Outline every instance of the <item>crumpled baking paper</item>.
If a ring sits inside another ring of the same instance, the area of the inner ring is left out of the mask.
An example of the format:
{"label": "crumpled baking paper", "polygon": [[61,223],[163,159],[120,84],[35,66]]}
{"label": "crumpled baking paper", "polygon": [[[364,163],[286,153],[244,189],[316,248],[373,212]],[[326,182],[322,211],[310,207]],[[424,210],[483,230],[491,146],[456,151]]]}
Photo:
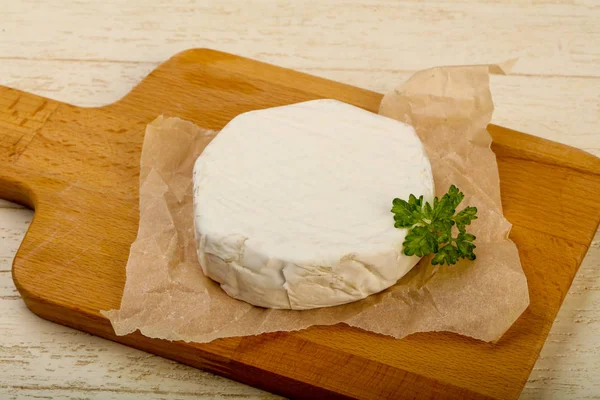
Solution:
{"label": "crumpled baking paper", "polygon": [[490,66],[442,67],[417,72],[404,84],[384,97],[380,109],[381,114],[413,125],[424,144],[432,165],[437,195],[441,196],[453,183],[465,193],[464,205],[477,206],[479,218],[472,223],[470,230],[477,236],[476,261],[463,261],[454,266],[433,266],[426,257],[394,286],[383,292],[347,305],[304,311],[263,309],[229,297],[216,283],[204,276],[197,260],[193,228],[192,171],[195,160],[216,133],[204,130],[189,122],[174,118],[159,117],[147,127],[141,159],[140,190],[140,222],[138,236],[132,246],[126,269],[126,282],[120,309],[103,312],[110,320],[117,335],[125,335],[138,330],[147,337],[205,343],[223,337],[255,335],[267,332],[300,330],[315,325],[345,324],[377,333],[400,338],[416,332],[449,331],[486,341],[497,341],[529,305],[528,287],[515,244],[507,238],[512,225],[503,217],[496,159],[490,148],[491,138],[486,129],[494,110],[489,87],[489,72],[506,73],[507,64]]}

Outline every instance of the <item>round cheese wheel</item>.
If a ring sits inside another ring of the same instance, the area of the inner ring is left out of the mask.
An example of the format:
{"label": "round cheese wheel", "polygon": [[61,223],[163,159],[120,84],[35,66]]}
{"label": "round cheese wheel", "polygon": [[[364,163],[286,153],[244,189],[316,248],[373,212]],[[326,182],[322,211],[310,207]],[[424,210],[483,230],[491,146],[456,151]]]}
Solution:
{"label": "round cheese wheel", "polygon": [[335,100],[316,100],[291,105],[244,113],[236,117],[218,134],[197,159],[194,169],[194,218],[199,260],[205,275],[218,282],[230,296],[261,307],[299,310],[338,305],[358,300],[388,288],[409,271],[420,259],[402,254],[402,244],[408,229],[395,229],[391,207],[393,198],[407,199],[411,193],[431,202],[435,193],[430,164],[422,144],[411,126]]}

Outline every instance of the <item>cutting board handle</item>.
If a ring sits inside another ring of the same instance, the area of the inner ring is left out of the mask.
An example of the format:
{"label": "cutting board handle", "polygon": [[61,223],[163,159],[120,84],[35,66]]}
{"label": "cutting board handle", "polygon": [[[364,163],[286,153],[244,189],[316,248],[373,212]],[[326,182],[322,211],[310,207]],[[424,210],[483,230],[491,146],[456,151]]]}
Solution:
{"label": "cutting board handle", "polygon": [[35,209],[36,199],[34,187],[36,174],[27,167],[26,159],[31,158],[32,151],[30,146],[47,120],[57,108],[59,103],[45,98],[6,87],[0,86],[0,198],[22,204]]}

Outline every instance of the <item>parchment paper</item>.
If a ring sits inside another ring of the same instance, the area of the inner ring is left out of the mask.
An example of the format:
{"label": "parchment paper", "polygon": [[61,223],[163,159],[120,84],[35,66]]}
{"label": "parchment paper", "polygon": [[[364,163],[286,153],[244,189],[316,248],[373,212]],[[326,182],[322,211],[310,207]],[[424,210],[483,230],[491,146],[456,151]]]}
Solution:
{"label": "parchment paper", "polygon": [[137,239],[132,245],[126,271],[126,283],[120,310],[102,312],[110,319],[117,335],[125,335],[138,330],[148,337],[195,342],[208,342],[222,337],[255,335],[267,332],[300,330],[311,326],[343,323],[370,331],[399,338],[416,332],[449,331],[487,341],[497,341],[529,305],[528,288],[516,247],[507,237],[512,225],[502,216],[498,172],[495,155],[490,149],[491,138],[486,129],[493,111],[488,72],[504,72],[503,65],[490,66],[442,67],[418,72],[399,88],[385,96],[381,104],[380,114],[406,122],[414,126],[425,146],[431,162],[438,197],[453,183],[465,193],[464,205],[477,206],[479,218],[471,224],[471,231],[477,236],[476,261],[462,261],[454,266],[432,266],[427,257],[390,289],[357,302],[335,307],[303,311],[262,309],[231,298],[214,282],[204,276],[197,260],[193,230],[192,169],[196,158],[215,134],[180,119],[159,117],[147,127],[141,160],[140,193],[140,225]]}

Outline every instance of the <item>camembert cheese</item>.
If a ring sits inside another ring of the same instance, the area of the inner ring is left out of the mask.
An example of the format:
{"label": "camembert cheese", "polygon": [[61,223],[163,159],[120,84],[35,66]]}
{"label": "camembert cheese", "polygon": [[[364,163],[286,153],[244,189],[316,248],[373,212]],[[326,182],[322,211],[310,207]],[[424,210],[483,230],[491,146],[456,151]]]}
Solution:
{"label": "camembert cheese", "polygon": [[194,168],[194,218],[199,260],[205,275],[218,282],[229,295],[257,306],[298,310],[339,305],[361,299],[390,287],[416,264],[420,258],[405,256],[401,250],[407,229],[397,229],[390,211],[392,199],[423,195],[426,201],[432,202],[434,189],[431,167],[422,144],[411,126],[335,100],[317,100],[245,113],[236,117],[216,136],[199,157]]}

